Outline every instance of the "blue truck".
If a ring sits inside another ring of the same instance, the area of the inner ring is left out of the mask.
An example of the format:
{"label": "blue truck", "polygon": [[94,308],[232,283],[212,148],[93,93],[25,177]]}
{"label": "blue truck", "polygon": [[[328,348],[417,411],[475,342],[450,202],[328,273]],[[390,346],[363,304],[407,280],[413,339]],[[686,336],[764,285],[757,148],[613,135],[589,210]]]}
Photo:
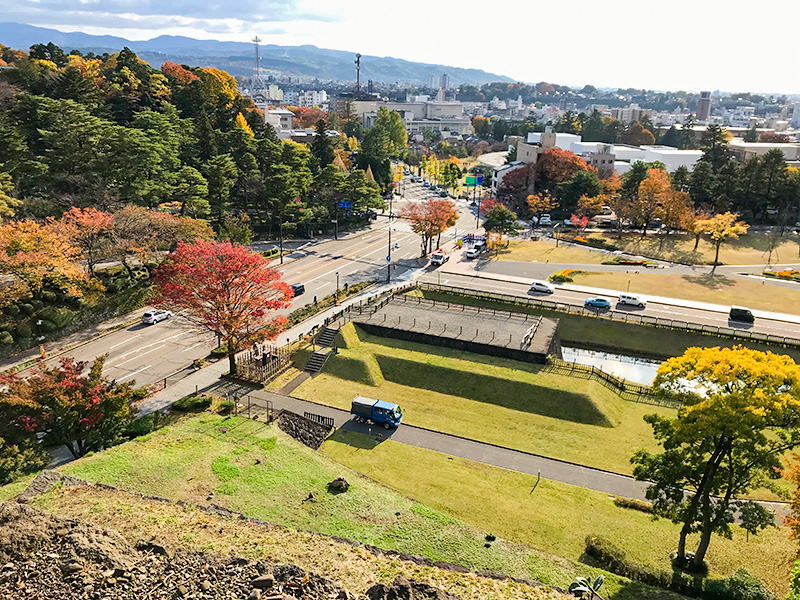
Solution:
{"label": "blue truck", "polygon": [[400,424],[402,420],[402,412],[400,408],[397,404],[369,398],[358,396],[352,401],[351,408],[351,413],[356,421],[363,423],[370,422],[382,425],[386,429],[397,428]]}

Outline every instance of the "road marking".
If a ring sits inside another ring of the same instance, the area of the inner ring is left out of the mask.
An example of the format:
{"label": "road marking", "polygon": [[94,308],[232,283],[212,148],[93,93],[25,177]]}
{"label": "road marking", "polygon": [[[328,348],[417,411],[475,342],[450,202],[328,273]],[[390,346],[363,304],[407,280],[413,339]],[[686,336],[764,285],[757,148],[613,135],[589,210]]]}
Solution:
{"label": "road marking", "polygon": [[148,365],[144,367],[118,379],[115,380],[118,382],[120,382],[137,374],[151,367],[153,365]]}
{"label": "road marking", "polygon": [[116,368],[126,363],[136,360],[140,358],[144,355],[161,349],[167,345],[163,344],[160,346],[154,347],[147,351],[137,355],[124,361],[110,365],[111,366]]}
{"label": "road marking", "polygon": [[151,347],[160,343],[169,341],[170,340],[179,337],[191,332],[187,331],[184,331],[169,337],[160,339],[159,339],[150,344],[141,347],[131,351],[118,357],[119,359],[125,358],[144,349]]}
{"label": "road marking", "polygon": [[141,334],[137,334],[123,341],[113,345],[109,347],[109,351],[120,345],[127,343],[131,340],[141,336]]}
{"label": "road marking", "polygon": [[186,352],[192,349],[202,345],[204,344],[204,342],[200,342],[183,350],[180,352],[182,353]]}

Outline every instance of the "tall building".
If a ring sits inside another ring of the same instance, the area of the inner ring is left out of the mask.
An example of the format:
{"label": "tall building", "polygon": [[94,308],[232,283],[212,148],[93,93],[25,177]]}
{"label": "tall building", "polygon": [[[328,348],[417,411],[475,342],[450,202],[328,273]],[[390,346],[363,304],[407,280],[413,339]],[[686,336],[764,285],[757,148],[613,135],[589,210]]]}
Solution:
{"label": "tall building", "polygon": [[792,127],[796,128],[796,129],[800,128],[800,103],[794,104],[793,114],[791,122]]}
{"label": "tall building", "polygon": [[711,99],[709,91],[701,91],[701,97],[698,101],[696,107],[696,115],[698,121],[707,121],[710,115]]}
{"label": "tall building", "polygon": [[439,87],[444,89],[446,90],[450,88],[451,84],[450,77],[447,73],[443,73],[440,79],[440,85]]}

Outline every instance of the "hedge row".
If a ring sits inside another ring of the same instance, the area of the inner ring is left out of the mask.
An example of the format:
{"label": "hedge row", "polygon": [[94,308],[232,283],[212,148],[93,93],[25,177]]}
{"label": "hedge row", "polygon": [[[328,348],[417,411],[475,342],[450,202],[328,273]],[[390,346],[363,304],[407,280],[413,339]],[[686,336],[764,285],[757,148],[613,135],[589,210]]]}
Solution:
{"label": "hedge row", "polygon": [[651,586],[670,590],[683,595],[705,600],[777,600],[765,585],[742,568],[725,579],[711,579],[691,576],[679,571],[669,571],[640,563],[627,557],[624,551],[608,540],[599,536],[589,535],[586,539],[586,555],[595,560],[599,567],[628,578]]}

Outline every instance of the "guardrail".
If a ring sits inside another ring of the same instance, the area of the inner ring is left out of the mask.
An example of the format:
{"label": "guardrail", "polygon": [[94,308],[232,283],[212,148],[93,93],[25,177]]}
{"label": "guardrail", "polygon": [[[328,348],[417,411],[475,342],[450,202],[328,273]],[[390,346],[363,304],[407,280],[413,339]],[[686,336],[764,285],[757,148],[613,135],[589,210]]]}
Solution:
{"label": "guardrail", "polygon": [[800,348],[800,339],[789,337],[745,331],[731,328],[700,324],[677,320],[622,312],[613,310],[603,312],[569,304],[509,294],[473,290],[456,286],[423,282],[418,282],[417,288],[463,295],[479,299],[483,298],[515,305],[532,306],[564,313],[633,324],[691,332],[701,334],[758,342],[790,348]]}

